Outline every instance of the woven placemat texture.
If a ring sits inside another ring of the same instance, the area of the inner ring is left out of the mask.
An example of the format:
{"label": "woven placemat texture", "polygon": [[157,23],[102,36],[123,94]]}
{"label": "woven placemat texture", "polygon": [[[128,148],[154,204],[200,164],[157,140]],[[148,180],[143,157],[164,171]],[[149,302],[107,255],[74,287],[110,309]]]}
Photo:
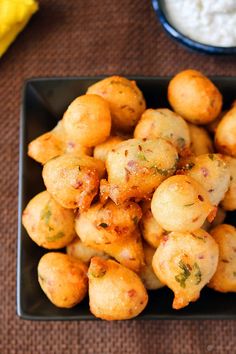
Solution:
{"label": "woven placemat texture", "polygon": [[235,321],[161,321],[152,322],[136,321],[114,323],[98,322],[33,322],[20,320],[16,315],[16,268],[18,145],[20,94],[24,79],[39,76],[74,76],[108,74],[139,75],[169,75],[186,68],[195,68],[212,75],[236,75],[236,60],[232,57],[212,57],[189,52],[174,42],[165,34],[157,21],[149,0],[41,0],[39,12],[0,61],[0,166],[1,171],[0,196],[1,249],[0,262],[0,354],[68,354],[72,353],[89,354],[117,354],[121,353],[134,354],[191,354],[217,353],[231,354],[236,353],[235,339],[236,325]]}

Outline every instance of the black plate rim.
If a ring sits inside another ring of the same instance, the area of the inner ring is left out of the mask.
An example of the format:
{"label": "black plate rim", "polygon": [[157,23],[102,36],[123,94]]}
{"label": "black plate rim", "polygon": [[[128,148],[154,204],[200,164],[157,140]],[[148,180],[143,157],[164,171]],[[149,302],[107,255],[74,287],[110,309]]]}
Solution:
{"label": "black plate rim", "polygon": [[[35,82],[51,81],[59,81],[63,80],[73,81],[80,80],[84,81],[89,80],[100,80],[111,75],[99,75],[97,76],[66,76],[44,77],[32,77],[25,80],[23,84],[20,109],[19,134],[19,147],[18,190],[18,221],[17,244],[16,281],[17,279],[16,294],[16,313],[19,318],[24,320],[49,321],[99,321],[101,320],[95,317],[91,314],[85,315],[75,315],[61,316],[63,315],[53,316],[29,315],[22,309],[21,302],[21,285],[22,259],[21,250],[22,252],[22,239],[21,231],[22,227],[21,220],[23,209],[23,174],[24,170],[23,165],[25,154],[24,142],[25,136],[25,126],[26,122],[24,118],[25,112],[25,107],[26,93],[28,85]],[[175,320],[236,320],[236,315],[222,314],[209,315],[199,314],[194,314],[184,315],[179,312],[178,313],[169,315],[147,314],[142,314],[134,319],[128,320],[129,321],[139,320],[143,321],[150,320],[158,321]],[[172,76],[153,76],[131,75],[125,76],[130,79],[149,81],[170,80]],[[236,80],[236,77],[232,76],[220,76],[212,75],[208,77],[213,80],[225,80],[227,81]]]}

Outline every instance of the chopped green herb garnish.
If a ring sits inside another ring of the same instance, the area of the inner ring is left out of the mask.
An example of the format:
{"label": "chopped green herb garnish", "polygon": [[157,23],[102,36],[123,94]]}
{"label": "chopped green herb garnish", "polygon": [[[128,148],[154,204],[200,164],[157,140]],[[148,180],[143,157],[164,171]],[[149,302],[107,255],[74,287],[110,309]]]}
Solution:
{"label": "chopped green herb garnish", "polygon": [[185,144],[185,139],[181,137],[180,136],[177,140],[177,143],[181,150],[182,149],[184,148],[186,143]]}
{"label": "chopped green herb garnish", "polygon": [[95,268],[94,271],[92,269],[90,273],[94,278],[99,278],[103,277],[106,273],[106,269],[104,268],[98,268],[100,269]]}
{"label": "chopped green herb garnish", "polygon": [[202,275],[199,265],[196,263],[194,263],[193,267],[193,271],[194,270],[196,271],[194,275],[196,280],[195,285],[197,285],[201,282],[202,276]]}
{"label": "chopped green herb garnish", "polygon": [[160,168],[156,166],[152,166],[151,168],[155,169],[155,173],[159,173],[157,174],[164,176],[168,176],[170,170],[168,169]]}
{"label": "chopped green herb garnish", "polygon": [[214,158],[214,154],[208,154],[208,156],[213,162]]}
{"label": "chopped green herb garnish", "polygon": [[149,168],[154,170],[154,174],[159,174],[164,176],[168,176],[175,172],[176,169],[178,164],[179,158],[177,157],[175,162],[173,166],[171,168],[167,169],[163,169],[158,167],[159,166],[153,165]]}
{"label": "chopped green herb garnish", "polygon": [[49,225],[49,223],[52,213],[50,208],[48,204],[47,204],[43,210],[42,209],[41,215],[41,219],[44,220],[46,225]]}
{"label": "chopped green herb garnish", "polygon": [[137,156],[139,160],[140,160],[148,162],[147,158],[146,157],[143,152],[138,152]]}
{"label": "chopped green herb garnish", "polygon": [[182,268],[183,272],[182,272],[176,276],[175,275],[175,280],[180,283],[180,286],[184,288],[186,287],[186,281],[189,277],[191,274],[190,270],[188,265],[186,264],[181,260],[180,259],[179,266],[181,270]]}
{"label": "chopped green herb garnish", "polygon": [[154,174],[159,174],[164,176],[168,176],[173,173],[174,173],[177,167],[178,162],[178,158],[177,158],[174,165],[172,165],[174,166],[168,169],[164,169],[157,167],[159,166],[154,165],[149,168],[154,170]]}
{"label": "chopped green herb garnish", "polygon": [[188,170],[192,169],[195,165],[195,163],[191,162],[189,163],[187,163],[184,167],[183,165],[182,170]]}
{"label": "chopped green herb garnish", "polygon": [[[175,277],[176,281],[179,282],[181,287],[185,288],[186,286],[186,280],[190,277],[191,273],[191,267],[187,264],[185,264],[182,260],[179,262],[179,266],[183,271]],[[192,270],[194,273],[195,281],[195,285],[197,285],[201,282],[202,276],[202,274],[199,265],[196,263],[194,263]]]}
{"label": "chopped green herb garnish", "polygon": [[61,231],[59,232],[53,236],[46,237],[46,238],[48,242],[52,242],[56,241],[61,238],[65,236],[64,232]]}
{"label": "chopped green herb garnish", "polygon": [[100,227],[107,228],[108,226],[108,224],[107,224],[103,222],[104,223],[99,224]]}
{"label": "chopped green herb garnish", "polygon": [[164,176],[168,176],[171,171],[172,173],[173,169],[164,169],[158,168],[158,167],[154,165],[154,166],[149,167],[155,171],[154,173],[157,174],[159,174]]}
{"label": "chopped green herb garnish", "polygon": [[191,233],[193,237],[203,241],[203,242],[207,242],[206,241],[205,237],[203,237],[196,235],[192,232],[193,233]]}
{"label": "chopped green herb garnish", "polygon": [[185,204],[184,207],[189,207],[195,204],[196,203],[192,203],[188,204]]}
{"label": "chopped green herb garnish", "polygon": [[139,221],[137,216],[136,216],[132,219],[135,225],[139,225],[138,224]]}

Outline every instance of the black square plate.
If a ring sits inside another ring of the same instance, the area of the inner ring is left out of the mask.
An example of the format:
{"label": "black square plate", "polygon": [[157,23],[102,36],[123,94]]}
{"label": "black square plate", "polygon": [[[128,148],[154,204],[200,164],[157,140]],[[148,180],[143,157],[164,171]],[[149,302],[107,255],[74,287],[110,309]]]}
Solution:
{"label": "black square plate", "polygon": [[[40,258],[46,251],[39,247],[31,241],[21,223],[21,214],[26,205],[31,198],[44,189],[41,173],[42,167],[27,156],[27,146],[29,142],[41,134],[53,128],[62,116],[69,103],[76,97],[86,92],[87,87],[102,78],[92,78],[56,78],[32,79],[27,81],[24,88],[22,106],[20,128],[19,197],[18,251],[17,274],[17,313],[21,318],[33,320],[90,320],[95,319],[89,310],[88,299],[71,309],[60,309],[51,304],[42,291],[37,280],[37,265]],[[202,290],[200,299],[196,302],[181,310],[176,311],[171,308],[173,297],[172,292],[166,288],[150,292],[148,305],[138,319],[236,319],[236,294],[231,293],[225,294],[218,293],[206,288]],[[147,102],[148,107],[168,107],[166,95],[169,78],[153,78],[136,77],[137,84],[143,92]],[[223,94],[225,107],[229,107],[232,102],[236,97],[236,78],[230,78],[214,77],[213,80]],[[235,225],[235,214],[230,213],[227,221]]]}

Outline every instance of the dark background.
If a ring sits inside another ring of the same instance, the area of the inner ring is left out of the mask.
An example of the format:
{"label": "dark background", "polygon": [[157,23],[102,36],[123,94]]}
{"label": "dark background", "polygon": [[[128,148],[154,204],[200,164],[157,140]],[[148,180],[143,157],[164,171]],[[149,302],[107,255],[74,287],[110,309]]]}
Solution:
{"label": "dark background", "polygon": [[91,76],[103,74],[162,76],[174,74],[182,69],[189,68],[199,69],[208,75],[219,75],[236,76],[236,58],[209,56],[192,53],[175,44],[162,30],[148,0],[40,0],[40,9],[25,30],[0,61],[0,164],[1,168],[0,177],[0,250],[0,354],[68,354],[72,353],[89,354],[118,354],[122,353],[133,354],[193,354],[216,353],[231,354],[236,353],[236,321],[159,321],[153,322],[135,321],[110,323],[102,322],[32,322],[20,320],[16,315],[16,252],[17,230],[18,144],[20,100],[21,90],[24,79],[39,76]]}

